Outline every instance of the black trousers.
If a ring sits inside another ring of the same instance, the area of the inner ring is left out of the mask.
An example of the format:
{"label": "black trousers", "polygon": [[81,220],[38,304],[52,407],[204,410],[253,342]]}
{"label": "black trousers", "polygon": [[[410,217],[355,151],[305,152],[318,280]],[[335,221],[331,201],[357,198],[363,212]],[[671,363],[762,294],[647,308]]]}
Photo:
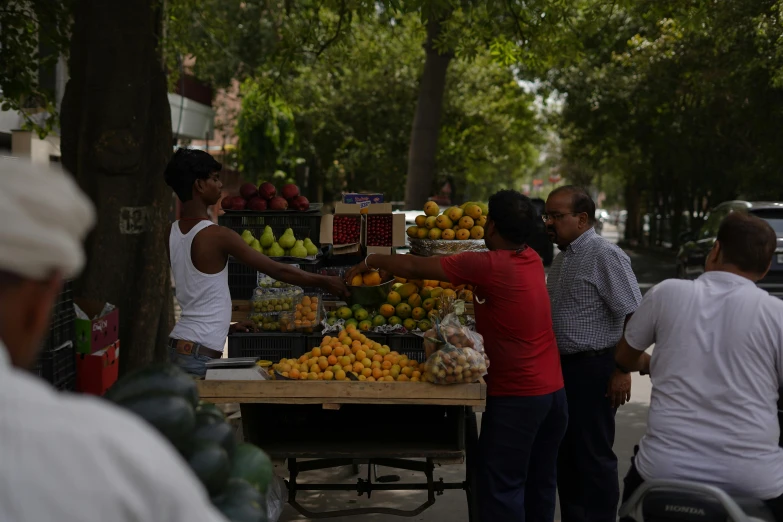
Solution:
{"label": "black trousers", "polygon": [[564,355],[561,359],[569,412],[569,423],[559,452],[558,463],[558,492],[560,497],[561,517],[562,522],[615,522],[617,514],[619,495],[617,458],[613,451],[615,432],[615,411],[606,395],[610,379],[615,367],[614,354],[610,351],[604,354],[592,357],[585,357]]}
{"label": "black trousers", "polygon": [[[622,503],[625,503],[644,482],[644,480],[638,472],[635,466],[635,456],[638,451],[639,447],[635,445],[634,452],[634,457],[631,458],[631,466],[623,481],[623,486]],[[781,496],[773,499],[765,500],[765,503],[772,513],[776,521],[783,522],[783,494]],[[619,522],[632,522],[635,520],[630,517],[622,517]]]}
{"label": "black trousers", "polygon": [[519,397],[487,397],[486,410],[483,415],[479,442],[480,452],[478,483],[481,522],[553,522],[556,503],[556,474],[558,449],[568,422],[565,391],[561,389],[556,392],[541,396]]}

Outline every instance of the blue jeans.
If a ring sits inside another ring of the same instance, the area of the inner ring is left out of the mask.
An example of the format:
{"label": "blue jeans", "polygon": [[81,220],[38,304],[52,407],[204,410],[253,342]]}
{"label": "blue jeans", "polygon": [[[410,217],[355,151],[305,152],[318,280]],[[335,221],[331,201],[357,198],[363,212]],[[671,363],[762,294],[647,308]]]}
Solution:
{"label": "blue jeans", "polygon": [[487,397],[486,410],[483,415],[479,443],[480,458],[478,463],[479,501],[482,522],[552,522],[554,518],[556,499],[558,449],[567,427],[568,414],[565,390],[561,390],[544,396],[521,397]]}
{"label": "blue jeans", "polygon": [[206,374],[206,362],[212,360],[208,356],[202,355],[186,355],[178,353],[174,348],[169,347],[169,359],[171,363],[176,365],[185,372],[195,377],[203,379]]}

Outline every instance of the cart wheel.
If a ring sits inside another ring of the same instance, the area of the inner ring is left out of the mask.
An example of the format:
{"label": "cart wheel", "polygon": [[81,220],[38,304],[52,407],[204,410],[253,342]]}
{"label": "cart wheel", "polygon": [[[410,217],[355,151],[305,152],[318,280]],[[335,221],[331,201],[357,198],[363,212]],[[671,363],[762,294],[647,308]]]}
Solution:
{"label": "cart wheel", "polygon": [[466,436],[465,441],[466,447],[465,451],[466,455],[466,475],[465,490],[467,498],[468,508],[468,518],[469,522],[480,522],[478,498],[477,477],[477,472],[475,464],[478,460],[478,430],[476,414],[471,409],[467,409],[466,414]]}

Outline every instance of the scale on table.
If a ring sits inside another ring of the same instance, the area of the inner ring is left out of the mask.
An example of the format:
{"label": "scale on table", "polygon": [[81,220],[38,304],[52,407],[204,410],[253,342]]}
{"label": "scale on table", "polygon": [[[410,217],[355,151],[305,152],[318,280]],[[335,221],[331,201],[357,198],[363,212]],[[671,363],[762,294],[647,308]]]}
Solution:
{"label": "scale on table", "polygon": [[238,358],[224,358],[211,360],[206,363],[206,373],[205,380],[269,380],[269,375],[266,368],[271,363],[264,365],[259,363],[261,358],[255,357],[242,357]]}

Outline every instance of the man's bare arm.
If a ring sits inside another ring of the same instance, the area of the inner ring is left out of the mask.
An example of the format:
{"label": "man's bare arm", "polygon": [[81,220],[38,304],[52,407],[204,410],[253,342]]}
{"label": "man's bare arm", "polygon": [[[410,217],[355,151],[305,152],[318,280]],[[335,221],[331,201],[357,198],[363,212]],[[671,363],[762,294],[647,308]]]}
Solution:
{"label": "man's bare arm", "polygon": [[277,262],[249,247],[244,241],[239,234],[230,229],[221,227],[219,234],[219,245],[227,254],[232,256],[242,263],[279,281],[299,286],[320,287],[334,295],[347,296],[348,292],[346,285],[339,277],[313,274],[287,264]]}
{"label": "man's bare arm", "polygon": [[643,373],[649,373],[649,369],[651,356],[643,351],[637,350],[631,347],[623,336],[616,348],[615,355],[616,363],[623,368],[631,372],[637,371]]}
{"label": "man's bare arm", "polygon": [[353,267],[345,277],[350,281],[352,277],[372,269],[378,269],[406,279],[428,279],[440,281],[449,281],[448,277],[441,265],[439,257],[422,257],[410,255],[386,255],[374,254],[367,257],[366,264],[363,262]]}

